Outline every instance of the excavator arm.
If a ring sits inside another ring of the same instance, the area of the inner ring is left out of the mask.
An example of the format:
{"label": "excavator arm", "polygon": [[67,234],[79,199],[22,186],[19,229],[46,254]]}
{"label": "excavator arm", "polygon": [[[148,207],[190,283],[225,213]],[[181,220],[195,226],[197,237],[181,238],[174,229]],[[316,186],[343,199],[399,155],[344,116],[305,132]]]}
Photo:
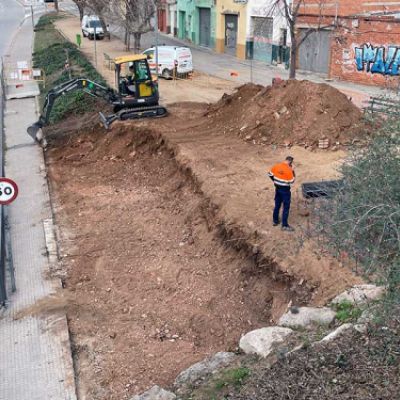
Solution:
{"label": "excavator arm", "polygon": [[112,104],[118,104],[120,98],[113,90],[88,79],[84,78],[76,78],[63,83],[55,87],[49,91],[45,99],[43,107],[43,111],[38,121],[36,122],[27,129],[28,134],[35,140],[37,140],[37,133],[42,127],[48,124],[50,116],[55,100],[59,97],[75,90],[81,90],[92,96],[102,98]]}

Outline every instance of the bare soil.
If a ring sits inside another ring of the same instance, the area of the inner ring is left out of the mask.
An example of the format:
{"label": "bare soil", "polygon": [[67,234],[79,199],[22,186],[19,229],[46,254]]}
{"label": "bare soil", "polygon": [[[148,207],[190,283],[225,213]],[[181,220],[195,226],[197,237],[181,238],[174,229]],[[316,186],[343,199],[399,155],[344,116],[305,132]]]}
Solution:
{"label": "bare soil", "polygon": [[312,146],[317,146],[320,139],[328,139],[330,146],[348,145],[354,142],[365,141],[368,137],[368,126],[364,120],[362,113],[347,96],[331,86],[326,84],[318,84],[308,81],[289,80],[267,87],[251,84],[246,84],[240,87],[232,95],[224,95],[220,101],[209,107],[208,116],[222,131],[234,133],[243,138],[265,144],[278,144]]}
{"label": "bare soil", "polygon": [[[295,190],[291,222],[297,229],[296,234],[289,234],[271,226],[270,217],[274,189],[265,174],[268,167],[286,156],[287,149],[246,143],[237,136],[220,129],[209,116],[207,104],[182,103],[169,106],[170,115],[166,118],[114,123],[111,131],[106,131],[96,122],[89,128],[88,119],[72,119],[47,130],[47,134],[55,136],[47,152],[47,163],[60,242],[65,287],[74,296],[68,314],[74,349],[80,399],[115,399],[128,398],[154,384],[169,385],[181,370],[217,351],[235,349],[241,335],[247,331],[274,323],[290,304],[323,304],[343,289],[362,280],[353,275],[349,268],[326,254],[303,235],[309,217],[299,193]],[[298,181],[327,179],[336,176],[335,169],[345,152],[313,152],[295,146],[289,152],[295,157]],[[80,128],[72,135],[64,132],[72,124]]]}
{"label": "bare soil", "polygon": [[122,399],[153,384],[168,385],[182,369],[218,350],[236,348],[240,335],[251,329],[267,325],[282,313],[290,299],[300,302],[308,301],[308,291],[293,293],[288,283],[272,278],[268,271],[257,271],[245,251],[241,254],[223,244],[210,230],[208,214],[213,210],[190,180],[178,170],[173,155],[155,142],[148,143],[147,133],[132,129],[115,135],[80,135],[48,152],[50,177],[57,204],[57,221],[62,233],[62,258],[66,270],[65,287],[74,294],[74,307],[69,309],[68,318],[74,344],[79,374],[78,382],[83,399]]}

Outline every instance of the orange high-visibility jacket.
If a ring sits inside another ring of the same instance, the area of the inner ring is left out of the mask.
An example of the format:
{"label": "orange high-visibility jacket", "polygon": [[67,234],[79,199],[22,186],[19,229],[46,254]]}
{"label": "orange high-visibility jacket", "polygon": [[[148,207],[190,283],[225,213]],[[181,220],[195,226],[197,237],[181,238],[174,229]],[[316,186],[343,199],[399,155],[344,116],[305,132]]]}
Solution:
{"label": "orange high-visibility jacket", "polygon": [[294,183],[295,179],[295,175],[293,170],[287,163],[283,162],[281,163],[275,164],[268,173],[268,176],[274,181],[275,185],[280,186],[290,187],[290,185]]}

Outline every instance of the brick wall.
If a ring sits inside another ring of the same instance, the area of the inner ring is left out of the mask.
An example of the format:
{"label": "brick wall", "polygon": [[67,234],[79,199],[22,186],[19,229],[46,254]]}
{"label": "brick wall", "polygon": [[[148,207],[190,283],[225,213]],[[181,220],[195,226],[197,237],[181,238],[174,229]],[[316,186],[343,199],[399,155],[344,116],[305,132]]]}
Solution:
{"label": "brick wall", "polygon": [[[330,77],[372,85],[389,86],[398,84],[399,80],[400,46],[400,21],[396,22],[385,21],[363,20],[348,20],[342,23],[342,26],[333,33],[331,44],[331,54]],[[351,26],[357,23],[358,27]]]}
{"label": "brick wall", "polygon": [[[349,16],[351,15],[372,12],[399,11],[400,7],[399,0],[299,0],[303,3],[300,8],[300,13],[305,14],[320,14],[321,10],[323,15],[336,15],[336,10],[339,16]],[[297,4],[297,0],[293,1]]]}
{"label": "brick wall", "polygon": [[[389,17],[357,17],[353,15],[359,13],[363,4],[372,3],[371,1],[365,0],[361,1],[339,0],[340,5],[347,15],[339,15],[335,22],[335,18],[326,15],[331,15],[326,12],[324,17],[301,14],[303,10],[301,8],[298,20],[298,27],[317,26],[332,26],[331,44],[329,77],[363,84],[396,87],[400,84],[400,20]],[[309,3],[317,4],[315,0],[304,0]],[[391,1],[387,0],[380,2],[388,5]],[[398,9],[400,12],[400,2],[396,1]],[[374,11],[378,11],[376,5]],[[374,0],[375,5],[378,0]],[[369,6],[370,11],[373,6]]]}

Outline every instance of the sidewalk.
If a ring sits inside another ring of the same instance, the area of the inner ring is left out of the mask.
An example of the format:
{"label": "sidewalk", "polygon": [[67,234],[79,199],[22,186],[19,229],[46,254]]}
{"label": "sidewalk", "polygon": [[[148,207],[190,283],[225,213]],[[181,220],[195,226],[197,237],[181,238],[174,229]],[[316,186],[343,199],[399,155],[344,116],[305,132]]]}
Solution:
{"label": "sidewalk", "polygon": [[[9,295],[9,307],[1,311],[0,330],[0,400],[76,400],[74,375],[68,331],[65,311],[43,313],[50,304],[46,305],[44,299],[61,288],[60,280],[48,279],[50,266],[48,241],[52,237],[44,233],[52,232],[52,216],[42,149],[34,143],[26,133],[27,126],[37,119],[35,98],[18,99],[6,102],[5,122],[6,152],[6,175],[15,180],[19,186],[20,193],[17,199],[8,209],[11,234],[11,243],[15,267],[17,292]],[[13,41],[8,62],[31,59],[33,33],[30,19],[25,19]],[[34,304],[39,309],[34,312],[28,312]]]}

